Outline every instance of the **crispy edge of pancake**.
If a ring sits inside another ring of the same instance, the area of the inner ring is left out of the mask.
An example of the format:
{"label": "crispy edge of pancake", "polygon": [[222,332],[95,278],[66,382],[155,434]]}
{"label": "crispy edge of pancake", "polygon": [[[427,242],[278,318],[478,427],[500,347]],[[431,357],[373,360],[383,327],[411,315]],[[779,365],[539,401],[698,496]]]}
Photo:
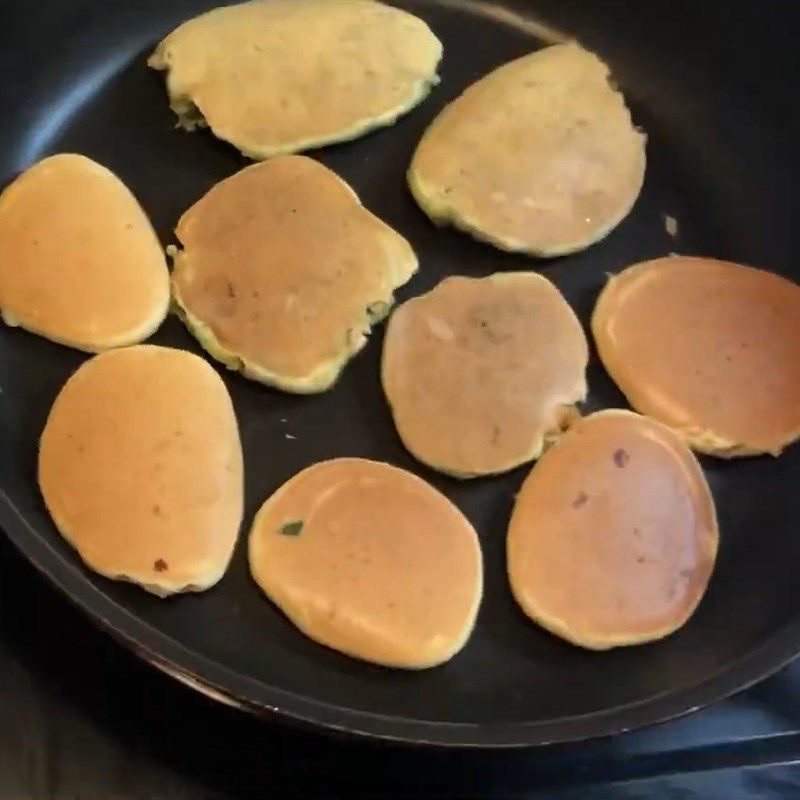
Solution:
{"label": "crispy edge of pancake", "polygon": [[80,342],[44,331],[34,326],[24,324],[11,312],[5,309],[0,309],[0,317],[7,327],[17,327],[55,343],[91,354],[99,354],[114,349],[140,344],[154,334],[161,326],[169,312],[169,300],[167,296],[166,302],[162,303],[154,312],[152,317],[144,322],[137,328],[132,329],[125,333],[107,340],[101,344],[96,342]]}
{"label": "crispy edge of pancake", "polygon": [[[467,480],[504,474],[522,465],[536,460],[582,417],[578,404],[584,402],[588,394],[588,385],[586,379],[586,370],[588,366],[588,341],[587,344],[587,361],[583,369],[584,378],[582,394],[571,403],[561,404],[554,409],[553,424],[542,432],[541,438],[533,442],[528,454],[522,459],[513,459],[506,464],[488,472],[464,472],[425,458],[410,444],[400,427],[387,385],[388,381],[385,356],[389,333],[387,328],[381,353],[380,373],[381,385],[385,399],[391,413],[395,429],[405,448],[421,463],[438,472],[460,480]],[[571,312],[585,339],[585,332],[574,310],[554,284],[542,275],[531,271],[512,273],[494,273],[482,279],[514,280],[522,276],[535,277],[555,288]],[[425,295],[410,298],[406,302],[410,302]],[[438,288],[434,287],[426,295]]]}
{"label": "crispy edge of pancake", "polygon": [[218,569],[209,572],[202,579],[189,583],[171,581],[166,578],[157,583],[153,583],[151,577],[138,576],[132,572],[122,573],[111,570],[102,569],[87,559],[79,548],[70,532],[69,527],[56,515],[52,509],[48,506],[49,513],[60,534],[73,549],[87,568],[96,574],[114,581],[128,583],[138,586],[149,593],[161,598],[167,598],[176,594],[187,593],[197,593],[205,591],[213,587],[222,579],[228,568],[233,555],[233,549],[228,560],[220,564]]}
{"label": "crispy edge of pancake", "polygon": [[380,128],[392,125],[402,116],[408,113],[423,101],[440,81],[437,70],[443,56],[443,45],[426,24],[432,37],[438,44],[438,58],[430,75],[412,84],[406,101],[379,115],[359,120],[349,127],[324,135],[297,140],[291,143],[271,146],[248,145],[241,141],[233,141],[234,137],[215,130],[189,93],[176,92],[170,81],[171,67],[164,54],[167,39],[174,31],[159,44],[147,61],[149,67],[166,73],[166,86],[171,108],[178,118],[176,126],[190,132],[198,128],[208,127],[216,137],[229,143],[245,156],[254,160],[264,160],[273,156],[297,153],[329,145],[351,141]]}
{"label": "crispy edge of pancake", "polygon": [[441,193],[427,185],[412,164],[407,173],[407,179],[410,191],[420,207],[436,226],[443,227],[452,227],[471,236],[477,240],[494,246],[506,252],[527,254],[539,258],[553,258],[579,252],[606,238],[631,212],[637,201],[643,185],[646,169],[646,155],[643,147],[641,177],[636,192],[632,192],[630,200],[621,210],[619,214],[606,225],[595,230],[592,234],[581,240],[556,246],[536,248],[522,242],[496,236],[485,230],[480,223],[461,214],[457,207],[445,200]]}
{"label": "crispy edge of pancake", "polygon": [[[126,573],[105,569],[88,559],[72,533],[70,526],[47,501],[42,485],[41,475],[42,441],[56,403],[67,384],[82,370],[90,367],[94,359],[90,359],[82,364],[65,382],[48,413],[48,417],[39,439],[37,450],[37,487],[50,516],[59,533],[72,548],[89,570],[103,577],[120,582],[131,583],[160,598],[166,598],[179,593],[190,593],[206,591],[216,585],[226,573],[232,559],[239,536],[243,513],[243,502],[235,537],[227,559],[221,560],[217,568],[209,571],[202,579],[189,583],[172,581],[167,573],[163,573],[159,583],[152,583],[152,575],[138,576],[131,572]],[[206,368],[213,369],[205,360],[194,354],[184,350],[177,350],[182,354],[198,361]],[[221,387],[231,405],[231,411],[236,421],[235,410],[226,387],[220,380]],[[236,431],[240,461],[243,467],[242,447],[237,422]],[[144,348],[173,349],[155,345],[140,345]]]}
{"label": "crispy edge of pancake", "polygon": [[[582,416],[576,404],[558,406],[555,416],[555,423],[534,445],[522,459],[514,459],[490,471],[472,472],[463,472],[424,458],[408,442],[395,421],[395,428],[404,446],[412,456],[421,463],[437,472],[459,480],[465,481],[505,474],[523,465],[539,459],[549,448],[558,443],[562,435],[570,429]],[[585,396],[577,402],[585,400]]]}
{"label": "crispy edge of pancake", "polygon": [[619,361],[611,354],[611,348],[607,347],[604,335],[604,329],[610,312],[607,307],[613,300],[613,296],[621,282],[635,277],[650,266],[651,260],[630,266],[616,275],[610,273],[606,283],[599,295],[592,313],[590,325],[596,349],[604,368],[631,406],[642,414],[649,416],[670,428],[692,449],[703,454],[724,459],[770,455],[776,458],[789,446],[800,438],[800,428],[791,432],[776,448],[766,449],[762,446],[729,438],[717,433],[713,429],[696,426],[675,426],[660,418],[638,400],[638,394],[633,387],[622,387],[617,378]]}
{"label": "crispy edge of pancake", "polygon": [[[172,581],[166,573],[159,583],[154,583],[151,576],[136,575],[133,571],[120,572],[103,568],[86,557],[72,533],[70,527],[45,500],[50,517],[64,540],[71,546],[82,562],[91,572],[114,581],[129,583],[137,586],[151,594],[161,598],[167,598],[177,594],[203,592],[215,586],[225,574],[232,560],[236,539],[227,560],[220,563],[216,569],[208,571],[201,579],[188,583]],[[40,494],[44,496],[40,483]]]}
{"label": "crispy edge of pancake", "polygon": [[[319,365],[307,375],[296,377],[288,377],[263,367],[245,358],[222,344],[210,326],[191,313],[182,300],[177,282],[172,279],[173,310],[205,350],[215,359],[230,369],[241,373],[244,377],[287,392],[298,394],[312,394],[325,392],[333,387],[346,366],[366,345],[373,327],[385,319],[394,307],[394,298],[390,297],[385,303],[376,304],[377,310],[371,314],[367,311],[366,330],[358,337],[348,337],[347,346],[341,350],[339,355]],[[392,292],[406,283],[417,271],[418,263],[414,255],[414,262],[393,287]],[[174,270],[179,269],[180,260],[185,257],[185,251],[171,245],[166,250],[173,260]],[[413,253],[411,246],[407,242],[409,250]]]}
{"label": "crispy edge of pancake", "polygon": [[[115,348],[139,344],[154,334],[163,323],[169,313],[169,291],[167,283],[167,290],[158,305],[154,304],[153,315],[138,326],[109,339],[102,343],[74,340],[47,332],[37,327],[24,323],[9,309],[0,307],[0,318],[6,326],[21,329],[58,344],[92,354],[98,354]],[[151,221],[138,200],[121,178],[105,166],[81,154],[67,153],[59,153],[43,159],[30,167],[0,192],[0,200],[23,177],[47,161],[65,157],[77,158],[90,163],[91,167],[106,173],[122,186],[128,193],[132,202],[141,209],[152,231],[156,248],[160,250],[160,245]],[[166,260],[163,267],[167,268]]]}
{"label": "crispy edge of pancake", "polygon": [[[483,554],[477,531],[458,507],[428,482],[414,473],[391,464],[357,457],[341,457],[315,463],[292,476],[264,501],[255,516],[247,536],[248,564],[252,578],[263,593],[302,633],[315,643],[358,660],[391,668],[412,671],[420,671],[440,666],[455,657],[466,645],[474,631],[484,592],[484,573]],[[333,646],[320,635],[314,635],[307,615],[293,612],[283,598],[277,599],[278,593],[266,590],[253,565],[264,559],[259,549],[259,536],[255,534],[257,526],[269,503],[278,498],[295,478],[309,470],[333,463],[348,461],[366,461],[402,472],[421,483],[451,506],[467,523],[472,534],[471,539],[477,554],[477,584],[469,614],[460,637],[452,641],[452,646],[435,657],[422,662],[413,663],[409,660],[383,661],[373,661],[353,652]]]}
{"label": "crispy edge of pancake", "polygon": [[[686,462],[691,468],[707,502],[711,517],[711,529],[703,541],[708,547],[708,555],[711,565],[707,582],[682,617],[651,632],[634,636],[630,635],[581,636],[575,634],[572,627],[561,618],[543,613],[518,591],[511,574],[510,559],[507,555],[507,572],[509,585],[516,602],[524,614],[547,631],[572,644],[593,651],[603,651],[618,647],[636,646],[665,638],[683,627],[693,615],[707,592],[715,568],[719,545],[719,528],[716,507],[706,476],[693,453],[687,448],[688,458]],[[661,429],[670,437],[675,437],[677,445],[686,445],[673,429],[649,417],[623,409],[604,409],[591,415],[641,418]]]}

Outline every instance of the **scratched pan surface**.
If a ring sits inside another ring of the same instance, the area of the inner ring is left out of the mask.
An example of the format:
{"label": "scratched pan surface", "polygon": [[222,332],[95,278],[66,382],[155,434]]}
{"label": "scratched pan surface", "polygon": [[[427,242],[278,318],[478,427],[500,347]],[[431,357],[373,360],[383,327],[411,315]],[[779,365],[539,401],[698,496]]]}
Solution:
{"label": "scratched pan surface", "polygon": [[[385,670],[354,662],[305,640],[258,592],[247,575],[243,536],[227,575],[213,592],[165,601],[88,573],[58,536],[46,514],[35,484],[36,444],[52,400],[84,356],[22,332],[2,328],[0,342],[0,525],[25,554],[103,627],[144,657],[195,686],[240,706],[332,728],[406,741],[475,746],[529,745],[615,733],[686,712],[761,679],[800,651],[800,446],[777,459],[705,463],[721,516],[721,551],[710,590],[690,625],[663,643],[602,654],[587,653],[559,642],[527,622],[512,600],[504,573],[504,535],[512,499],[527,469],[494,479],[461,484],[421,469],[400,446],[378,386],[380,330],[327,395],[304,398],[283,395],[225,372],[239,417],[246,460],[246,521],[269,493],[298,470],[320,459],[349,455],[383,459],[421,473],[461,506],[480,532],[486,563],[486,593],[474,637],[450,664],[418,675]],[[492,67],[541,46],[536,21],[577,37],[611,63],[637,120],[649,135],[649,167],[643,193],[631,216],[605,241],[576,256],[535,265],[556,282],[585,322],[605,275],[630,263],[676,250],[749,262],[800,279],[800,236],[795,216],[799,119],[798,10],[785,3],[605,0],[513,2],[504,13],[453,0],[398,0],[428,21],[446,45],[441,84],[424,103],[392,128],[316,154],[356,188],[366,205],[410,238],[420,255],[421,270],[400,297],[421,293],[452,272],[480,275],[503,269],[531,268],[531,261],[497,252],[453,232],[434,229],[415,206],[404,185],[404,173],[416,141],[443,104]],[[179,214],[214,184],[246,163],[234,150],[204,133],[189,135],[175,130],[161,79],[144,65],[156,40],[179,22],[210,6],[202,0],[142,0],[109,4],[98,0],[42,0],[35,4],[4,3],[0,13],[0,173],[3,183],[44,155],[62,151],[82,152],[114,169],[140,197],[166,245]],[[587,408],[622,405],[622,398],[594,359]],[[177,320],[170,318],[153,341],[200,352]],[[665,233],[664,213],[680,221],[677,241]]]}

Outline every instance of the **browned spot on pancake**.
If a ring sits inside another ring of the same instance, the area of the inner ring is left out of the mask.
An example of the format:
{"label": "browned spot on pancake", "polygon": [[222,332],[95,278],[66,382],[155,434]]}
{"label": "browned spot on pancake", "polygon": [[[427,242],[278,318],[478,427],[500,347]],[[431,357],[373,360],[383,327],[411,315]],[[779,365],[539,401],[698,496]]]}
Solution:
{"label": "browned spot on pancake", "polygon": [[580,491],[572,503],[572,507],[577,509],[581,507],[587,503],[589,499],[589,495],[582,491]]}
{"label": "browned spot on pancake", "polygon": [[624,468],[628,465],[630,458],[629,454],[624,449],[620,448],[615,450],[613,454],[613,460],[615,465],[619,468]]}

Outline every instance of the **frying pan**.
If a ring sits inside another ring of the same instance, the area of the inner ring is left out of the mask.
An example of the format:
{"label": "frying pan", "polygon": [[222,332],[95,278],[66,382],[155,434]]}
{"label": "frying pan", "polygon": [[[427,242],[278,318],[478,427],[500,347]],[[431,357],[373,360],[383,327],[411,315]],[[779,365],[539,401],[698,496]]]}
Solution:
{"label": "frying pan", "polygon": [[[637,261],[676,251],[742,261],[800,279],[800,236],[796,219],[800,94],[800,8],[795,4],[763,1],[631,0],[510,0],[504,8],[459,0],[397,0],[428,21],[445,45],[441,84],[423,104],[391,128],[314,154],[353,185],[367,206],[410,239],[421,258],[421,271],[401,293],[400,299],[426,291],[447,274],[483,275],[499,270],[535,267],[557,283],[585,323],[607,274]],[[774,671],[800,651],[800,446],[777,458],[703,462],[719,508],[722,549],[708,593],[689,625],[662,643],[598,654],[568,646],[532,625],[514,605],[505,576],[504,534],[513,498],[528,468],[497,478],[462,483],[426,471],[403,450],[378,386],[380,329],[330,393],[311,397],[288,396],[224,372],[240,421],[246,464],[246,520],[285,479],[317,460],[350,454],[385,460],[421,473],[462,508],[480,532],[486,567],[485,597],[475,633],[464,651],[444,667],[410,675],[358,663],[306,640],[259,593],[248,576],[243,536],[223,582],[207,593],[164,601],[89,573],[57,534],[43,507],[35,482],[37,441],[53,398],[85,356],[18,330],[1,329],[0,339],[0,525],[28,558],[103,627],[148,660],[194,686],[234,705],[320,726],[401,741],[483,747],[535,745],[615,733],[684,713],[734,692]],[[649,134],[649,165],[644,190],[631,216],[605,241],[576,256],[540,262],[501,253],[455,232],[435,229],[408,195],[403,176],[417,140],[441,107],[487,70],[543,45],[541,34],[574,36],[610,63],[638,122]],[[175,130],[161,78],[144,65],[156,41],[181,21],[213,5],[207,0],[41,0],[35,3],[4,3],[0,15],[0,177],[4,184],[33,162],[53,152],[80,151],[116,171],[142,201],[166,246],[180,213],[214,184],[246,164],[234,150],[205,132],[188,134]],[[586,410],[625,405],[595,357],[589,372],[590,396]],[[152,339],[157,343],[198,351],[198,346],[174,317]],[[664,214],[679,221],[676,239],[665,231]]]}

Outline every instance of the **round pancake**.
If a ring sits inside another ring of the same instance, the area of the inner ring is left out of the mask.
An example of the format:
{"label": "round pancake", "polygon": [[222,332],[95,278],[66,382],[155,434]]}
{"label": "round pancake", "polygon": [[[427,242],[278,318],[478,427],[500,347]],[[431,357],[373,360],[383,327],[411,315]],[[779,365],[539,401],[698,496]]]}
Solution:
{"label": "round pancake", "polygon": [[482,592],[482,559],[476,532],[457,508],[425,481],[406,471],[386,464],[353,457],[321,462],[295,475],[266,501],[255,518],[249,540],[249,564],[256,583],[302,632],[319,643],[354,657],[390,667],[421,669],[444,663],[464,646],[473,628]]}
{"label": "round pancake", "polygon": [[427,294],[409,300],[396,310],[387,327],[382,360],[382,382],[401,440],[413,455],[436,470],[461,478],[504,472],[539,456],[546,442],[560,432],[577,414],[575,403],[585,398],[588,345],[579,321],[556,287],[536,273],[498,273],[485,278],[449,277]]}
{"label": "round pancake", "polygon": [[170,104],[185,129],[207,124],[216,136],[229,142],[250,158],[259,159],[356,138],[375,128],[389,125],[420,102],[438,81],[436,70],[443,46],[423,21],[404,11],[369,0],[258,0],[215,9],[181,25],[162,41],[148,62],[155,69],[166,70]]}
{"label": "round pancake", "polygon": [[674,428],[695,450],[728,458],[766,453],[777,455],[800,435],[800,286],[766,271],[711,259],[679,256],[659,259],[630,267],[610,280],[600,296],[591,322],[601,361],[634,408]]}
{"label": "round pancake", "polygon": [[634,127],[622,96],[609,85],[609,68],[592,54],[572,43],[548,47],[506,64],[475,83],[439,114],[423,137],[415,153],[408,174],[410,189],[420,206],[437,224],[450,224],[504,250],[524,252],[545,258],[582,250],[606,235],[628,215],[641,189],[645,168],[645,136]]}
{"label": "round pancake", "polygon": [[719,541],[714,502],[698,461],[675,433],[659,423],[626,411],[608,410],[583,418],[536,464],[518,493],[508,532],[508,573],[514,597],[527,615],[549,631],[579,646],[599,650],[659,639],[675,631],[689,619],[704,594],[714,566]]}
{"label": "round pancake", "polygon": [[209,588],[221,578],[231,557],[243,513],[243,461],[236,420],[228,392],[214,369],[201,358],[181,350],[143,345],[107,352],[84,363],[65,384],[54,403],[42,436],[39,455],[39,484],[48,509],[59,531],[91,569],[107,577],[134,582],[158,596]]}
{"label": "round pancake", "polygon": [[167,313],[169,301],[169,278],[165,257],[147,216],[124,184],[110,171],[82,155],[62,154],[44,159],[20,175],[0,194],[0,315],[8,325],[19,326],[59,343],[92,353],[145,340],[158,328]]}
{"label": "round pancake", "polygon": [[175,233],[185,249],[174,252],[173,293],[188,327],[214,357],[251,378],[291,392],[310,393],[330,389],[348,360],[363,347],[372,324],[384,317],[393,304],[393,290],[407,281],[417,269],[417,259],[407,241],[365,209],[349,186],[323,165],[303,156],[283,156],[249,167],[216,185],[181,218]]}

